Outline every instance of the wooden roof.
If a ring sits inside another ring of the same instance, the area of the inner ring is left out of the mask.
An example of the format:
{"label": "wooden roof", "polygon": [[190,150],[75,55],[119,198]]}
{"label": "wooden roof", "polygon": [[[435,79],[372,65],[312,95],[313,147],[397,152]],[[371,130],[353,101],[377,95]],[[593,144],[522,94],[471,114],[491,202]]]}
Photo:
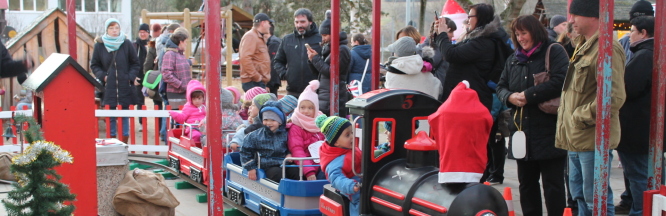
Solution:
{"label": "wooden roof", "polygon": [[42,66],[38,67],[26,80],[22,85],[26,88],[37,92],[41,91],[62,72],[66,66],[71,65],[88,81],[95,87],[99,90],[103,91],[103,86],[74,60],[70,55],[65,54],[53,53],[42,64]]}

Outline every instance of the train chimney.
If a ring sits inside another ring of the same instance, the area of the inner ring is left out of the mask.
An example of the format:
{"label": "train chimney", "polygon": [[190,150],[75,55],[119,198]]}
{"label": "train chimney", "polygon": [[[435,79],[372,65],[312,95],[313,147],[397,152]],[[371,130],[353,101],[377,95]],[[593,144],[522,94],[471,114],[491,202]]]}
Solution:
{"label": "train chimney", "polygon": [[407,151],[407,168],[420,168],[426,166],[431,166],[436,165],[437,162],[433,163],[429,163],[429,159],[433,159],[432,155],[437,155],[438,148],[436,144],[435,140],[431,139],[425,131],[419,131],[416,136],[406,141],[405,142],[404,146]]}

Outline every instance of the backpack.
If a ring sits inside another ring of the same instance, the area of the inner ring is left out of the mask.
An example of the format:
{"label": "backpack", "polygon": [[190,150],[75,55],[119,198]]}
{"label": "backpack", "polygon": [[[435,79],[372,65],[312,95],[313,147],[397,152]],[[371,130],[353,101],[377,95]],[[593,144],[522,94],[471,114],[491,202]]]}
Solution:
{"label": "backpack", "polygon": [[148,95],[149,98],[153,99],[160,98],[159,93],[157,93],[158,87],[162,78],[162,73],[158,70],[150,70],[145,73],[145,74],[142,85],[147,89],[146,91]]}

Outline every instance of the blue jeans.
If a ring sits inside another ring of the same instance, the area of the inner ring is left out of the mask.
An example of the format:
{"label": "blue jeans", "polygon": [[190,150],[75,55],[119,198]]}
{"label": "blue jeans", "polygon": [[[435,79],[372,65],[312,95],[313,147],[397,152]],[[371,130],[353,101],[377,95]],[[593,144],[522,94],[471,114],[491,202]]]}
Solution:
{"label": "blue jeans", "polygon": [[242,87],[245,92],[246,92],[250,89],[256,87],[266,88],[266,84],[261,81],[257,82],[255,82],[249,81],[251,82],[242,83]]}
{"label": "blue jeans", "polygon": [[[594,160],[595,162],[594,151],[578,152],[568,151],[569,163],[569,172],[570,192],[573,200],[578,203],[578,216],[591,216],[593,209],[593,197],[595,177],[594,174]],[[607,196],[607,212],[606,216],[615,216],[615,211],[613,201],[613,195],[609,181]],[[608,181],[610,174],[610,162],[607,165],[609,175],[606,177]],[[612,161],[612,155],[610,150],[609,153],[609,162]]]}
{"label": "blue jeans", "polygon": [[[160,131],[159,129],[160,136],[163,141],[167,142],[168,145],[167,139],[166,124],[166,122],[167,118],[160,118],[161,125],[160,126]],[[166,109],[166,105],[167,107],[169,105],[168,100],[163,100],[164,105],[163,108],[164,109]]]}
{"label": "blue jeans", "polygon": [[[116,137],[117,135],[117,118],[115,117],[111,117],[110,120],[110,134],[112,137]],[[129,136],[129,118],[127,117],[123,117],[122,120],[122,130],[124,138]],[[110,110],[116,110],[116,107],[110,107]],[[121,109],[126,110],[130,107],[124,107]]]}
{"label": "blue jeans", "polygon": [[642,212],[643,208],[643,192],[647,190],[647,178],[648,160],[649,154],[637,154],[618,151],[618,155],[623,167],[624,175],[628,179],[629,183],[629,188],[625,189],[629,191],[633,200],[629,214],[631,216],[640,216],[644,214]]}

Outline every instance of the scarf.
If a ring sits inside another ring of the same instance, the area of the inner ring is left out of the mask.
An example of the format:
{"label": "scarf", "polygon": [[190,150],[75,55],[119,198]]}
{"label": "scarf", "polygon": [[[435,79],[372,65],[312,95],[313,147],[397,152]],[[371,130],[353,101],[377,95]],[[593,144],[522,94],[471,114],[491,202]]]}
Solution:
{"label": "scarf", "polygon": [[[347,177],[350,178],[354,176],[351,166],[352,166],[352,153],[351,149],[348,149],[331,146],[326,142],[321,145],[320,150],[320,163],[322,170],[326,175],[328,180],[328,173],[326,172],[327,166],[333,160],[342,155],[346,155],[345,156],[342,169],[343,174]],[[356,148],[355,149],[358,159],[354,165],[357,172],[361,172],[361,162],[362,154],[360,149]]]}
{"label": "scarf", "polygon": [[[311,133],[317,133],[321,132],[319,128],[316,126],[315,122],[315,118],[310,117],[300,113],[299,108],[295,109],[291,117],[291,119],[292,123]],[[318,112],[314,115],[317,116],[324,114],[320,111],[316,111]]]}
{"label": "scarf", "polygon": [[643,40],[635,41],[635,42],[630,44],[630,47],[634,47],[642,43],[647,41],[655,39],[652,36],[651,38],[641,39]]}
{"label": "scarf", "polygon": [[124,33],[121,31],[118,37],[112,37],[105,33],[102,37],[103,42],[108,52],[110,52],[117,51],[124,42],[125,38]]}
{"label": "scarf", "polygon": [[515,52],[516,52],[516,58],[521,62],[527,62],[527,61],[532,54],[542,45],[542,42],[541,42],[535,46],[528,51],[523,50],[521,47],[517,48]]}

